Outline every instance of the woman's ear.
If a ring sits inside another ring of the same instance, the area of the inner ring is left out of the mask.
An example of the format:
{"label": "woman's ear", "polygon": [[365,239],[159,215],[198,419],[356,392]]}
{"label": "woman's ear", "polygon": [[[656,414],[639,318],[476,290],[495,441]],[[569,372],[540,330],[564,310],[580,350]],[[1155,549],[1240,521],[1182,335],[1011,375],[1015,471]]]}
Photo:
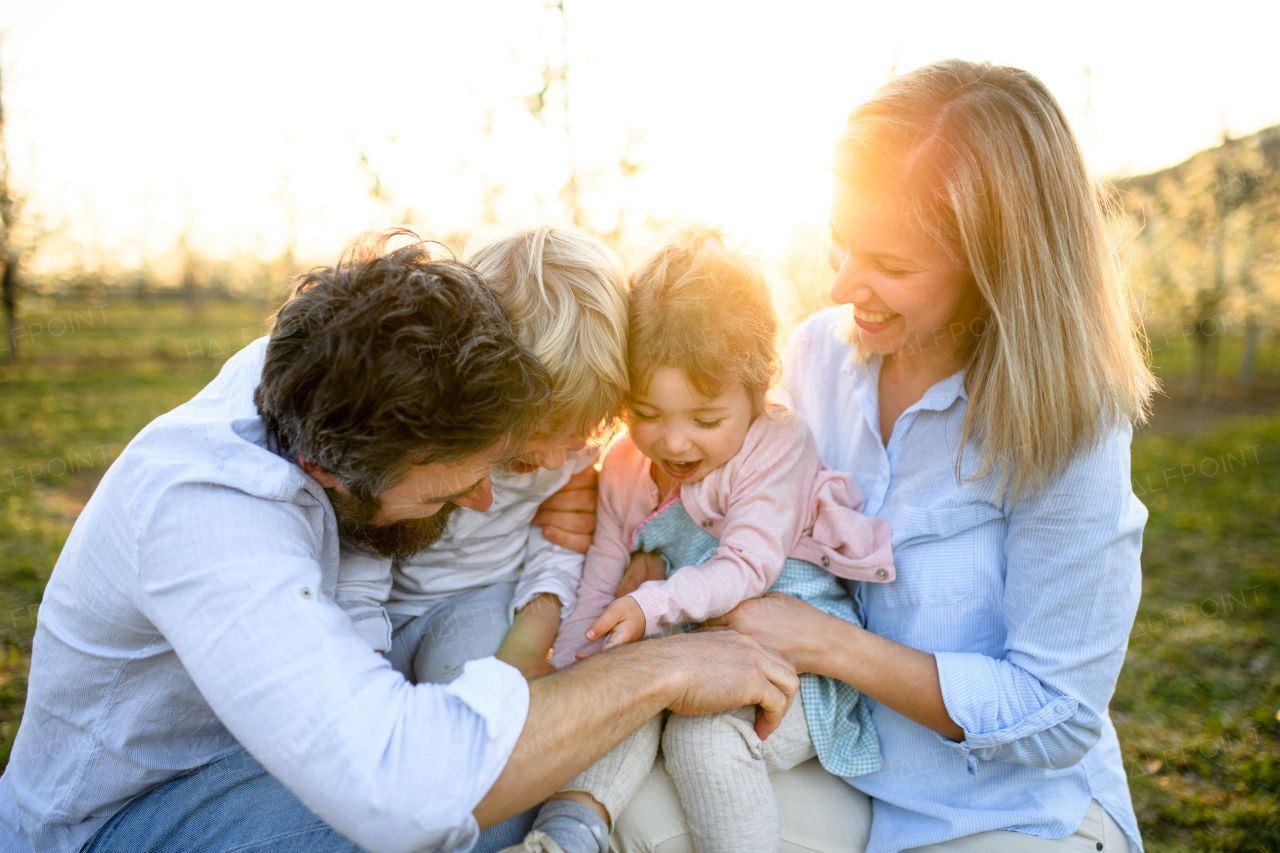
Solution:
{"label": "woman's ear", "polygon": [[297,458],[298,463],[307,475],[311,477],[326,489],[339,487],[339,482],[334,476],[317,465],[306,460],[298,453]]}

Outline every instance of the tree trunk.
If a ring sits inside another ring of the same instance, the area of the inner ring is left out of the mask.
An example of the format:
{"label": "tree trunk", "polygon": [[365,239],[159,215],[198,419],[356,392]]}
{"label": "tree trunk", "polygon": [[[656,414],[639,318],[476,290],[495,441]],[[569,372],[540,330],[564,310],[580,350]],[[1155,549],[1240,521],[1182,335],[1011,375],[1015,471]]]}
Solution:
{"label": "tree trunk", "polygon": [[1251,319],[1246,324],[1245,342],[1240,375],[1240,393],[1248,393],[1252,386],[1255,362],[1260,335],[1261,327],[1255,320]]}
{"label": "tree trunk", "polygon": [[189,266],[184,272],[182,283],[182,290],[188,311],[189,323],[198,324],[202,318],[202,304],[199,281]]}
{"label": "tree trunk", "polygon": [[17,360],[16,318],[17,262],[13,257],[4,260],[4,270],[0,282],[0,299],[3,303],[4,311],[5,332],[7,337],[8,351],[8,360],[12,362]]}
{"label": "tree trunk", "polygon": [[1197,325],[1196,341],[1197,363],[1197,379],[1196,398],[1203,400],[1213,396],[1214,386],[1214,378],[1216,374],[1216,350],[1217,336],[1206,332],[1204,320]]}

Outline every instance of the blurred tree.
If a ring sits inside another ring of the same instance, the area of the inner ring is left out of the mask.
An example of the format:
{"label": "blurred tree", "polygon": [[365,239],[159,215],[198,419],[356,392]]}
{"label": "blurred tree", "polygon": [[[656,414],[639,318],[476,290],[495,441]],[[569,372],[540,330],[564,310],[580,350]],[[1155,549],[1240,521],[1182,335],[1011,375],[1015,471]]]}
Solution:
{"label": "blurred tree", "polygon": [[1222,146],[1198,153],[1181,164],[1152,174],[1117,180],[1128,216],[1138,229],[1134,255],[1135,267],[1147,289],[1148,308],[1163,320],[1176,318],[1196,343],[1195,395],[1212,396],[1216,383],[1219,342],[1225,333],[1243,332],[1245,348],[1239,385],[1243,390],[1252,382],[1253,365],[1263,320],[1280,301],[1280,126],[1238,139],[1224,138]]}
{"label": "blurred tree", "polygon": [[203,319],[203,300],[201,290],[201,275],[202,259],[190,241],[190,225],[179,235],[178,242],[179,259],[181,266],[181,276],[180,289],[187,306],[190,322],[197,323]]}
{"label": "blurred tree", "polygon": [[[5,329],[9,361],[16,360],[17,354],[16,319],[18,280],[18,271],[21,254],[16,228],[21,206],[20,200],[15,196],[10,183],[10,173],[5,132],[5,121],[3,101],[3,81],[0,77],[0,266],[0,300],[3,304]],[[3,67],[0,61],[0,75],[4,74]]]}
{"label": "blurred tree", "polygon": [[[390,221],[398,226],[409,227],[414,224],[416,216],[415,212],[410,205],[398,210],[394,198],[394,190],[384,182],[380,173],[374,166],[365,148],[358,148],[358,161],[369,185],[368,195],[380,208],[384,208],[390,215]],[[395,142],[398,138],[392,135],[385,142]]]}
{"label": "blurred tree", "polygon": [[[571,66],[569,44],[570,17],[564,0],[548,0],[544,8],[553,20],[554,35],[544,40],[543,66],[540,73],[541,87],[520,100],[527,112],[545,127],[549,108],[560,111],[568,173],[557,194],[570,221],[593,232],[614,245],[620,242],[627,226],[625,205],[617,202],[612,217],[601,216],[598,202],[602,199],[604,186],[616,180],[625,184],[647,165],[636,157],[635,149],[644,139],[643,133],[628,126],[626,140],[616,161],[595,169],[584,169],[579,164],[574,143],[574,113],[570,95]],[[486,133],[492,133],[493,115],[486,110]],[[616,184],[610,188],[616,192],[619,188]]]}

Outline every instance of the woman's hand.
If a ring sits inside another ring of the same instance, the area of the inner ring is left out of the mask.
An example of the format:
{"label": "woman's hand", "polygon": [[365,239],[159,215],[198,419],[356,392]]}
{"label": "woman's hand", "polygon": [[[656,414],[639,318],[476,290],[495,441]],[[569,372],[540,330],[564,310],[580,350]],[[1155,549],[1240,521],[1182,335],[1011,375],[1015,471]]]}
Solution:
{"label": "woman's hand", "polygon": [[801,600],[779,593],[768,593],[761,598],[744,601],[726,615],[706,622],[710,630],[732,630],[750,637],[761,646],[782,655],[799,673],[812,672],[841,680],[906,717],[957,742],[964,740],[965,731],[950,718],[943,699],[935,656],[884,638],[859,626],[830,615]]}
{"label": "woman's hand", "polygon": [[823,630],[827,620],[836,619],[804,601],[785,594],[770,592],[760,598],[745,600],[733,610],[723,616],[707,620],[704,624],[704,630],[732,630],[751,637],[764,647],[776,651],[789,661],[800,673],[818,670],[814,656],[823,648],[824,636],[828,641],[831,635]]}
{"label": "woman's hand", "polygon": [[633,592],[646,582],[652,580],[664,580],[666,576],[666,562],[657,552],[648,552],[638,551],[633,554],[628,568],[624,573],[615,595],[620,598]]}
{"label": "woman's hand", "polygon": [[596,510],[599,472],[592,466],[570,478],[566,484],[542,503],[531,522],[543,527],[543,535],[547,540],[579,553],[586,553],[592,541],[592,537],[596,524]]}
{"label": "woman's hand", "polygon": [[[586,631],[586,638],[592,641],[605,634],[610,634],[603,650],[638,641],[643,638],[646,625],[645,614],[637,601],[629,595],[615,599],[604,612]],[[579,659],[589,654],[584,652],[577,655]]]}

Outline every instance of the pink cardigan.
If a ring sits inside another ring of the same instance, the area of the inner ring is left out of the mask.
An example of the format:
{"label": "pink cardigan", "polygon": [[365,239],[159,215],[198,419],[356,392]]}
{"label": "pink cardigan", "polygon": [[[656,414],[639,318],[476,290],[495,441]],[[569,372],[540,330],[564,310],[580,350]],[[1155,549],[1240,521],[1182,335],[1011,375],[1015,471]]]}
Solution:
{"label": "pink cardigan", "polygon": [[[737,455],[698,482],[681,488],[680,495],[690,516],[720,542],[714,557],[701,565],[683,568],[666,580],[646,582],[632,594],[646,615],[646,635],[676,624],[701,621],[722,615],[744,600],[760,596],[776,581],[788,556],[815,563],[844,578],[886,583],[894,578],[889,526],[885,520],[860,514],[864,499],[851,478],[824,465],[808,427],[792,412],[777,411],[755,418]],[[658,490],[650,474],[650,462],[624,432],[605,452],[600,476],[597,527],[586,560],[574,611],[562,624],[554,645],[553,665],[561,668],[574,662],[577,651],[601,648],[604,638],[588,643],[584,632],[616,597],[617,587],[629,563],[636,531],[658,508]]]}

